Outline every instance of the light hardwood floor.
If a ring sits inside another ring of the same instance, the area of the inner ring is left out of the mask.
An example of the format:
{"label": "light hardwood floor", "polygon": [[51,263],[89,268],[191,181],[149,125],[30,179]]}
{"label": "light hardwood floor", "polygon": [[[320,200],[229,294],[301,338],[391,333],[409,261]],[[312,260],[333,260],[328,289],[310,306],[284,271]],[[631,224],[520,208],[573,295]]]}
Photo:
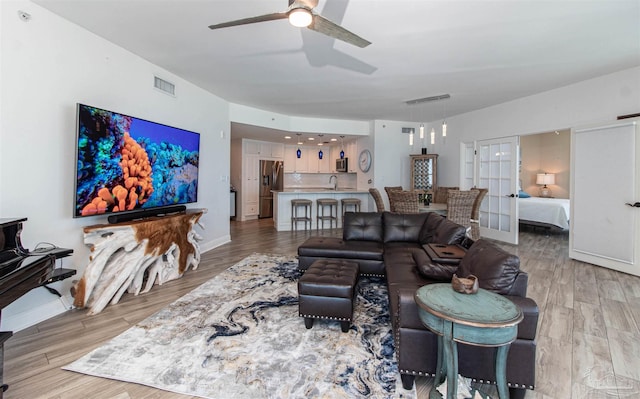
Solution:
{"label": "light hardwood floor", "polygon": [[[527,392],[527,399],[640,398],[640,278],[568,259],[568,234],[546,234],[529,230],[521,232],[519,246],[501,245],[520,256],[523,269],[529,273],[529,295],[539,304],[541,315],[538,327],[538,344],[536,390]],[[138,296],[125,295],[118,305],[109,306],[97,316],[86,316],[84,310],[72,310],[15,334],[5,345],[4,382],[11,385],[4,398],[50,398],[185,399],[190,397],[138,385],[98,378],[61,370],[60,367],[80,357],[180,297],[253,252],[285,254],[295,254],[298,245],[315,232],[275,232],[269,219],[256,221],[231,223],[232,242],[203,254],[200,266],[196,271],[188,271],[183,278],[153,289],[150,293]],[[428,398],[429,379],[418,378],[418,398]],[[320,234],[338,236],[342,230],[325,231]]]}

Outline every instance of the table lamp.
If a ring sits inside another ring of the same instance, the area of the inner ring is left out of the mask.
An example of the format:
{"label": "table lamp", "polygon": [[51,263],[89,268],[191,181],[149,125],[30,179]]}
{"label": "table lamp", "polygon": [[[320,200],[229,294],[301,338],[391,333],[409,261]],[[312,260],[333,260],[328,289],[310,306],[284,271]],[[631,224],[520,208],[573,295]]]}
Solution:
{"label": "table lamp", "polygon": [[539,173],[537,175],[536,184],[543,185],[539,190],[540,197],[551,197],[552,195],[551,189],[547,187],[548,184],[551,185],[555,184],[555,174],[551,173]]}

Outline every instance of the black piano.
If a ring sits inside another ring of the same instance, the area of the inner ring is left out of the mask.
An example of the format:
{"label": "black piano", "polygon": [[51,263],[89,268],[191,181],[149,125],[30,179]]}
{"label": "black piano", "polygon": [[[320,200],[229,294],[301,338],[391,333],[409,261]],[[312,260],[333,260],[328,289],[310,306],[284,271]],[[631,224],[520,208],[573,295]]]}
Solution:
{"label": "black piano", "polygon": [[[43,286],[54,294],[60,296],[59,292],[45,285],[70,277],[76,273],[74,269],[56,268],[56,259],[71,255],[74,250],[50,246],[39,248],[29,251],[23,247],[20,238],[22,230],[22,225],[26,218],[0,218],[0,321],[2,309],[10,304],[32,289]],[[3,393],[8,387],[3,380],[3,350],[4,342],[12,336],[11,331],[0,332],[0,399],[2,399]]]}

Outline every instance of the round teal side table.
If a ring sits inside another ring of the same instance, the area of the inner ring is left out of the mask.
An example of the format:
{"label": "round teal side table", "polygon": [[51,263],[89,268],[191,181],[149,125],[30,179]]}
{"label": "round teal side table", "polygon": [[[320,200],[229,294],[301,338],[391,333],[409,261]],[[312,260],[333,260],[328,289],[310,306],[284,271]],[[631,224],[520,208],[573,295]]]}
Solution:
{"label": "round teal side table", "polygon": [[462,294],[454,291],[449,283],[427,285],[418,289],[415,295],[415,300],[419,307],[419,315],[424,325],[438,335],[438,349],[437,366],[434,387],[431,391],[430,398],[439,398],[440,394],[434,388],[442,382],[445,374],[447,378],[447,399],[454,399],[457,395],[457,384],[458,366],[457,343],[481,346],[497,347],[495,364],[497,389],[500,399],[509,399],[509,393],[506,380],[506,362],[510,343],[517,338],[517,325],[524,318],[521,309],[508,299],[502,296],[480,288],[476,294]]}

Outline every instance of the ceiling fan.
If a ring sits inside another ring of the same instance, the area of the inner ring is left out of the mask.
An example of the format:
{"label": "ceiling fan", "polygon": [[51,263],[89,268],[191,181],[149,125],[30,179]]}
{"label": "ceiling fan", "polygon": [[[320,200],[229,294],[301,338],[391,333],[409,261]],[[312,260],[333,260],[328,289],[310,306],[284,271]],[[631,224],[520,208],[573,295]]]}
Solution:
{"label": "ceiling fan", "polygon": [[323,17],[314,10],[318,3],[318,0],[289,0],[289,6],[287,11],[236,20],[218,24],[210,25],[209,29],[216,29],[235,26],[282,19],[288,19],[291,24],[298,27],[304,27],[345,42],[362,48],[368,46],[370,42]]}

